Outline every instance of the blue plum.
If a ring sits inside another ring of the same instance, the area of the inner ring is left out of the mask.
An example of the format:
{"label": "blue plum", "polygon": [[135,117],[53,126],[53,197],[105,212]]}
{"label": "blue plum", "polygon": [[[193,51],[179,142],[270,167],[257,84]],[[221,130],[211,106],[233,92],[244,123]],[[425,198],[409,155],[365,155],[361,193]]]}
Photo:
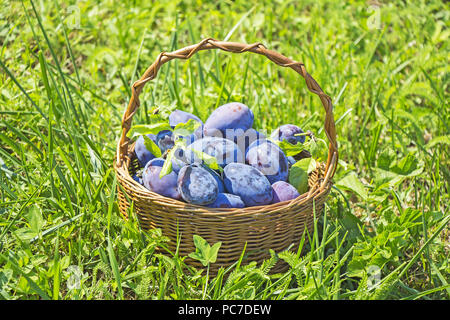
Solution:
{"label": "blue plum", "polygon": [[200,118],[190,113],[181,110],[175,109],[169,116],[169,124],[173,129],[177,125],[181,123],[186,123],[191,119],[200,122],[202,125],[203,123]]}
{"label": "blue plum", "polygon": [[216,171],[211,169],[206,166],[202,165],[202,167],[206,170],[211,173],[211,174],[217,182],[218,186],[219,193],[223,193],[225,192],[225,188],[224,183],[222,178]]}
{"label": "blue plum", "polygon": [[208,207],[215,208],[244,208],[245,204],[239,196],[227,193],[219,193],[217,198],[213,203],[208,205]]}
{"label": "blue plum", "polygon": [[300,195],[296,188],[290,184],[284,181],[278,181],[273,184],[272,183],[273,194],[273,198],[272,203],[276,203],[291,200],[296,198]]}
{"label": "blue plum", "polygon": [[205,136],[225,137],[226,131],[228,129],[240,129],[245,131],[251,128],[253,124],[254,118],[253,112],[245,105],[241,103],[237,102],[231,102],[233,103],[228,103],[219,107],[211,113],[204,125],[203,132]]}
{"label": "blue plum", "polygon": [[235,162],[244,162],[244,158],[242,152],[234,142],[230,140],[222,138],[216,137],[205,137],[198,140],[191,144],[187,148],[186,157],[190,163],[202,163],[201,159],[192,150],[200,151],[216,158],[219,165],[223,167],[230,163]]}
{"label": "blue plum", "polygon": [[182,167],[188,164],[185,155],[184,157],[184,152],[182,149],[178,148],[174,151],[174,156],[172,159],[172,169],[178,174]]}
{"label": "blue plum", "polygon": [[161,178],[159,178],[160,173],[164,164],[165,159],[159,158],[155,158],[148,162],[145,167],[143,173],[142,179],[145,187],[150,190],[161,195],[175,199],[181,199],[180,193],[178,192],[177,183],[178,176],[176,172],[173,171],[166,175]]}
{"label": "blue plum", "polygon": [[255,141],[261,139],[265,139],[266,137],[265,135],[252,128],[249,129],[245,131],[241,129],[227,129],[225,138],[230,140],[237,144],[239,148],[242,152],[244,154],[249,146]]}
{"label": "blue plum", "polygon": [[297,144],[298,142],[303,143],[305,142],[305,135],[297,136],[295,135],[298,134],[303,134],[304,132],[301,128],[295,125],[291,124],[287,124],[279,127],[272,133],[271,138],[281,141],[285,140],[292,144]]}
{"label": "blue plum", "polygon": [[277,181],[287,181],[289,173],[288,159],[280,148],[275,144],[268,140],[257,140],[251,144],[247,150],[246,155],[246,160],[248,164],[256,168],[265,175],[271,184]]}
{"label": "blue plum", "polygon": [[175,142],[174,142],[173,138],[172,131],[168,130],[162,130],[157,134],[156,139],[157,144],[161,150],[163,154],[168,150],[172,148],[173,148]]}
{"label": "blue plum", "polygon": [[224,169],[224,181],[226,189],[229,193],[239,196],[245,204],[247,206],[256,206],[270,204],[273,198],[272,189],[270,182],[259,170],[251,166],[241,163],[229,163]]}
{"label": "blue plum", "polygon": [[[145,146],[145,141],[143,136],[139,136],[139,137],[136,142],[134,151],[137,157],[139,163],[141,167],[145,167],[146,164],[151,160],[155,158],[155,154],[154,156],[150,151],[149,152]],[[147,137],[151,139],[152,141],[156,143],[156,136],[152,134],[147,134]]]}
{"label": "blue plum", "polygon": [[135,180],[135,181],[142,185],[143,185],[143,181],[141,177],[140,177],[135,174],[131,177]]}
{"label": "blue plum", "polygon": [[179,173],[177,182],[178,190],[182,197],[186,202],[198,205],[206,205],[214,202],[218,195],[218,185],[212,174],[200,166],[194,164],[182,167]]}

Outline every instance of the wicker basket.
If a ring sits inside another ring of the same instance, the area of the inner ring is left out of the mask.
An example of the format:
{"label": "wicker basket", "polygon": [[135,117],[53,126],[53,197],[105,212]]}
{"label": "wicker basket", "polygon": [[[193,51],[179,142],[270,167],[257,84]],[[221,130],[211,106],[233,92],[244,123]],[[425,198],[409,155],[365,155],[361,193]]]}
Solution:
{"label": "wicker basket", "polygon": [[[178,233],[181,238],[179,250],[180,255],[185,256],[194,251],[193,235],[200,235],[211,244],[221,241],[222,245],[219,251],[216,263],[211,265],[211,272],[217,271],[221,266],[226,267],[238,261],[246,244],[246,261],[254,261],[261,262],[270,256],[269,249],[279,252],[293,245],[298,246],[305,227],[312,233],[314,216],[319,217],[332,184],[331,179],[335,173],[338,156],[334,121],[331,100],[322,90],[315,80],[307,73],[303,64],[292,60],[276,52],[267,49],[259,43],[249,45],[240,43],[217,41],[213,39],[206,39],[197,44],[168,53],[162,52],[156,60],[145,72],[141,78],[132,85],[132,96],[128,106],[123,115],[121,137],[118,142],[116,159],[114,165],[118,182],[118,200],[121,213],[127,219],[131,202],[142,229],[161,228],[164,235],[170,239],[169,248],[175,251]],[[150,191],[131,178],[138,166],[133,144],[126,135],[130,128],[133,116],[140,105],[139,96],[145,84],[156,77],[159,69],[163,64],[175,58],[188,59],[201,50],[218,49],[235,53],[251,52],[263,55],[275,63],[283,67],[289,67],[297,72],[305,79],[308,89],[319,96],[326,112],[324,129],[330,143],[327,162],[321,164],[309,175],[309,191],[293,200],[264,206],[258,206],[239,209],[221,209],[209,208],[191,204],[165,197]],[[187,258],[184,262],[196,267],[202,266],[198,261]],[[276,266],[274,271],[281,271],[284,266]]]}

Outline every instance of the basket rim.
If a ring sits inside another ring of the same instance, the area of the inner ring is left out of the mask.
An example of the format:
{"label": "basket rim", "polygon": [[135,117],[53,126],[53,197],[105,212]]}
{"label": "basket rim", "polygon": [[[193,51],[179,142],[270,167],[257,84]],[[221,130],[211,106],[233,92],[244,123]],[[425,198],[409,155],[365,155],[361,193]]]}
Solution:
{"label": "basket rim", "polygon": [[192,204],[179,200],[167,197],[154,192],[146,188],[133,179],[129,172],[129,167],[130,161],[128,160],[119,165],[114,160],[114,168],[120,184],[126,183],[133,192],[133,195],[143,199],[148,199],[155,203],[163,206],[172,208],[198,215],[213,216],[235,217],[247,215],[261,215],[277,213],[282,210],[298,207],[308,204],[310,200],[314,201],[315,198],[319,197],[330,190],[333,183],[330,179],[325,182],[324,171],[324,163],[320,162],[318,166],[308,177],[308,182],[312,175],[317,175],[316,181],[313,185],[309,187],[308,191],[294,199],[276,203],[264,205],[246,207],[242,208],[212,208],[204,206]]}

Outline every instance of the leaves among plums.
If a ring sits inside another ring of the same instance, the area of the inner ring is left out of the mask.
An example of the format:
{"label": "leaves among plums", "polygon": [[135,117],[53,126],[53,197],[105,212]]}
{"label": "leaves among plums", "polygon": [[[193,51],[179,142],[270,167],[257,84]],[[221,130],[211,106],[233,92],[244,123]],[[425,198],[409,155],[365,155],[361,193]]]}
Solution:
{"label": "leaves among plums", "polygon": [[175,154],[175,152],[176,148],[172,148],[167,154],[166,159],[160,173],[159,177],[160,179],[166,175],[171,173],[172,171],[172,160]]}
{"label": "leaves among plums", "polygon": [[158,158],[161,157],[162,154],[160,149],[153,140],[152,140],[145,135],[143,135],[144,140],[144,144],[147,150],[151,152],[154,156]]}
{"label": "leaves among plums", "polygon": [[192,150],[195,154],[198,160],[199,160],[209,168],[215,170],[223,171],[221,170],[223,170],[221,166],[220,167],[217,161],[217,158],[209,155],[207,153],[199,151],[199,150],[192,149]]}
{"label": "leaves among plums", "polygon": [[286,140],[279,141],[275,140],[272,140],[272,142],[276,143],[284,153],[287,157],[296,155],[305,149],[305,147],[302,143],[292,144]]}
{"label": "leaves among plums", "polygon": [[193,119],[189,119],[188,122],[184,123],[180,123],[176,125],[172,133],[176,136],[182,136],[180,137],[188,136],[194,133],[201,125],[201,123]]}
{"label": "leaves among plums", "polygon": [[316,161],[312,158],[305,158],[300,160],[293,165],[290,170],[289,177],[289,183],[295,187],[299,192],[300,194],[305,193],[308,189],[308,174],[315,170],[316,166]]}
{"label": "leaves among plums", "polygon": [[131,139],[135,138],[136,136],[143,135],[152,134],[156,135],[160,132],[164,130],[173,130],[167,122],[157,122],[159,123],[147,124],[141,124],[133,126],[132,126],[127,134],[127,137]]}

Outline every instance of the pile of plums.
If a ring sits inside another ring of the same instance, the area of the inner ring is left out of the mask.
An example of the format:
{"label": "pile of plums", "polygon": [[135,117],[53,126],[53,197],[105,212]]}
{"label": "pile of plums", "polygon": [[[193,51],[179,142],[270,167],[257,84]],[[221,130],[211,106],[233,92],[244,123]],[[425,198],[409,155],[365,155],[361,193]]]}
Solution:
{"label": "pile of plums", "polygon": [[[298,190],[288,182],[289,168],[296,160],[287,156],[274,141],[287,140],[290,144],[305,143],[305,134],[298,126],[290,124],[282,125],[271,134],[269,139],[262,133],[252,128],[254,120],[253,112],[244,104],[237,102],[231,102],[216,108],[204,123],[195,115],[179,110],[173,111],[169,117],[169,125],[173,128],[181,123],[187,123],[191,118],[200,124],[193,134],[186,135],[186,148],[178,150],[172,158],[172,171],[160,178],[160,173],[166,160],[163,156],[174,146],[175,141],[171,130],[164,130],[155,135],[151,134],[146,135],[161,149],[162,157],[156,157],[145,147],[143,135],[138,138],[135,145],[135,153],[141,167],[143,167],[142,176],[135,175],[134,179],[150,190],[164,196],[194,204],[215,208],[239,208],[264,205],[291,200],[299,196]],[[204,160],[197,151],[216,158],[217,164],[224,170],[214,170],[204,164]]]}

